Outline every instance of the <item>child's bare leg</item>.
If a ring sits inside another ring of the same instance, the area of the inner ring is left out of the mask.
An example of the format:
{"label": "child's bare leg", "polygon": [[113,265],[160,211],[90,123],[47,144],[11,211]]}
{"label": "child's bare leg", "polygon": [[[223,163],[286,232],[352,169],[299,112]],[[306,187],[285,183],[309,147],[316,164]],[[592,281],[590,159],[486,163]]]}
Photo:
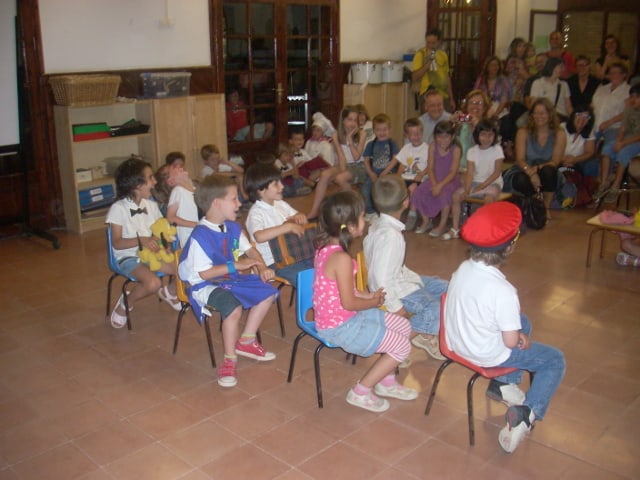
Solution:
{"label": "child's bare leg", "polygon": [[633,238],[627,238],[623,240],[621,238],[620,246],[623,251],[636,257],[640,257],[640,238],[635,237]]}
{"label": "child's bare leg", "polygon": [[319,213],[320,204],[324,198],[330,182],[337,173],[337,169],[333,166],[322,171],[319,178],[315,191],[314,196],[312,207],[307,217],[310,218],[316,218]]}
{"label": "child's bare leg", "polygon": [[234,358],[236,355],[235,351],[236,343],[239,337],[239,324],[242,313],[242,307],[240,305],[222,321],[222,332],[224,353],[226,357]]}
{"label": "child's bare leg", "polygon": [[460,217],[461,213],[462,203],[464,192],[458,191],[454,192],[452,199],[451,209],[452,221],[452,229],[458,230],[460,226]]}
{"label": "child's bare leg", "polygon": [[255,335],[257,331],[274,301],[274,297],[270,296],[258,304],[252,307],[249,311],[246,324],[243,332],[243,336],[251,335]]}
{"label": "child's bare leg", "polygon": [[335,176],[334,182],[337,184],[341,191],[347,191],[351,190],[351,185],[350,183],[352,179],[352,174],[348,171],[342,171]]}
{"label": "child's bare leg", "polygon": [[177,275],[177,271],[175,263],[163,263],[160,271],[170,276],[170,280],[167,286],[170,293],[174,296],[176,295],[176,285],[175,278]]}
{"label": "child's bare leg", "polygon": [[381,355],[379,359],[374,363],[361,379],[359,383],[364,386],[371,389],[385,377],[393,373],[400,362],[386,353]]}
{"label": "child's bare leg", "polygon": [[[156,292],[161,286],[161,281],[145,264],[140,264],[130,273],[137,279],[136,286],[127,297],[127,302],[130,310],[136,302],[141,299]],[[121,315],[126,315],[123,306],[119,305],[115,312]]]}
{"label": "child's bare leg", "polygon": [[449,216],[449,214],[452,208],[449,204],[448,206],[443,207],[440,213],[440,220],[437,229],[438,232],[442,233],[445,231],[447,224]]}

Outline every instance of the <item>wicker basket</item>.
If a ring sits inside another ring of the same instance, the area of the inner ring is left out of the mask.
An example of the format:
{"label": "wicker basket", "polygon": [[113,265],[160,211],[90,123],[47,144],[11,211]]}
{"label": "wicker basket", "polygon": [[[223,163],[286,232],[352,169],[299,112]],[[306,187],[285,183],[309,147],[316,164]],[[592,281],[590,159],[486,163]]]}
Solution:
{"label": "wicker basket", "polygon": [[112,104],[115,100],[121,79],[119,75],[68,75],[54,76],[49,78],[49,82],[52,88],[56,104],[66,106],[88,106]]}

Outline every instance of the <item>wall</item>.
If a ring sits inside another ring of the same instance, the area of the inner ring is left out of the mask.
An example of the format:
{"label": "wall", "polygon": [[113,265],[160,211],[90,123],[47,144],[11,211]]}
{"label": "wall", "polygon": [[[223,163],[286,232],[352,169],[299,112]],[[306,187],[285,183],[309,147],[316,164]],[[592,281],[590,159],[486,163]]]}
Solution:
{"label": "wall", "polygon": [[19,144],[17,85],[15,34],[15,0],[0,0],[0,66],[0,103],[0,146]]}
{"label": "wall", "polygon": [[208,0],[190,0],[186,2],[172,0],[39,0],[45,69],[46,73],[146,68],[199,66],[211,64],[210,54]]}
{"label": "wall", "polygon": [[347,63],[363,60],[402,60],[402,55],[410,49],[422,48],[424,41],[424,36],[426,25],[426,0],[342,0],[340,4],[340,61]]}
{"label": "wall", "polygon": [[529,37],[529,31],[530,13],[531,9],[540,10],[557,10],[558,6],[558,0],[497,0],[496,46],[496,55],[502,58],[506,57],[509,45],[512,39],[516,37],[521,37],[528,41]]}

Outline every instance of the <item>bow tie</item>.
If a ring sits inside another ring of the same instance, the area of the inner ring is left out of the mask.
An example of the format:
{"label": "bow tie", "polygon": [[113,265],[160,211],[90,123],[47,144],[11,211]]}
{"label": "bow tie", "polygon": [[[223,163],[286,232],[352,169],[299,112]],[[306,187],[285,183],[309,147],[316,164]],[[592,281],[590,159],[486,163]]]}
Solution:
{"label": "bow tie", "polygon": [[130,213],[132,217],[136,215],[137,214],[147,214],[147,209],[145,208],[139,208],[137,209],[130,209]]}

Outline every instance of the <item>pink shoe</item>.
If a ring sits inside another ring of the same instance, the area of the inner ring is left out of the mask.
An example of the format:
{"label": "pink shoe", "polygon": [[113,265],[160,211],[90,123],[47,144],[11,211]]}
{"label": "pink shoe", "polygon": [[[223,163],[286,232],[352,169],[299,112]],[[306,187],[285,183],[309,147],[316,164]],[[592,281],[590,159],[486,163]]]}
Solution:
{"label": "pink shoe", "polygon": [[217,373],[218,379],[217,381],[220,386],[228,388],[233,387],[237,384],[236,371],[236,361],[229,358],[225,358],[223,364],[218,368]]}
{"label": "pink shoe", "polygon": [[272,352],[266,351],[262,345],[255,338],[252,344],[244,344],[239,341],[236,344],[235,354],[256,360],[261,361],[269,361],[275,359],[276,355]]}

